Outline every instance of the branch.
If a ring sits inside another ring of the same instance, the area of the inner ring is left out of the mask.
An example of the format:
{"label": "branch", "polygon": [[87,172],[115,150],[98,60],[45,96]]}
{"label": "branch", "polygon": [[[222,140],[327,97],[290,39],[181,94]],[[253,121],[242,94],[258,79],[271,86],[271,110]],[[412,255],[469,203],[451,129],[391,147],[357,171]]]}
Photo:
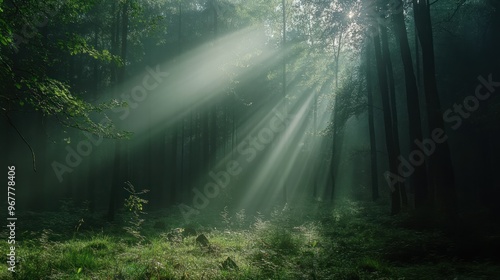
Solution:
{"label": "branch", "polygon": [[436,25],[446,22],[450,22],[455,16],[460,9],[466,2],[467,1],[462,0],[455,8],[453,12],[448,18],[443,20],[439,22],[436,22]]}
{"label": "branch", "polygon": [[30,145],[24,137],[13,123],[10,117],[5,112],[5,117],[6,117],[8,122],[16,131],[21,138],[26,144],[30,150],[32,154],[33,165],[33,169],[36,173],[37,172],[36,167],[36,160],[34,151]]}

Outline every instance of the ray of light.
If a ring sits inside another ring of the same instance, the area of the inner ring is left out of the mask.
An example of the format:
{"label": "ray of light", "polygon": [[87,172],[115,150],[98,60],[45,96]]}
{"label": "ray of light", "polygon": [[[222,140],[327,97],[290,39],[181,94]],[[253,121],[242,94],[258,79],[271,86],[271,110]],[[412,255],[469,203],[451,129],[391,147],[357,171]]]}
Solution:
{"label": "ray of light", "polygon": [[[148,66],[142,75],[137,76],[115,91],[120,93],[114,96],[120,101],[125,101],[129,104],[128,108],[121,109],[114,119],[121,128],[140,134],[151,126],[158,129],[168,123],[174,123],[185,116],[186,112],[201,107],[220,95],[227,94],[235,76],[244,79],[251,79],[254,66],[264,64],[272,65],[280,62],[280,55],[275,54],[277,50],[266,45],[266,39],[261,28],[252,27],[241,30],[220,39],[213,43],[206,44],[167,63],[160,63],[156,66]],[[158,74],[150,74],[155,71]]]}
{"label": "ray of light", "polygon": [[[282,192],[283,183],[279,178],[286,178],[289,176],[296,158],[300,152],[300,148],[296,146],[306,137],[304,124],[306,124],[306,115],[314,96],[309,95],[304,102],[297,102],[299,108],[284,132],[279,138],[278,141],[271,151],[260,165],[255,167],[255,179],[247,184],[244,198],[241,203],[241,207],[252,204],[256,200],[262,199],[257,196],[267,188],[271,190],[271,197],[266,199],[272,201],[276,200],[276,196]],[[283,172],[277,173],[278,169],[283,170]]]}

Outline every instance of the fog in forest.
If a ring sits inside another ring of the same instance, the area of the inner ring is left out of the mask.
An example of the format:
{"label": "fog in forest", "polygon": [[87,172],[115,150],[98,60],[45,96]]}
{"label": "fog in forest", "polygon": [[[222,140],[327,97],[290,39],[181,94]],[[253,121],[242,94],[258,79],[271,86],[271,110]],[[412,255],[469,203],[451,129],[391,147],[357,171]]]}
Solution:
{"label": "fog in forest", "polygon": [[500,279],[500,268],[496,265],[500,243],[500,181],[494,173],[499,168],[500,86],[500,3],[496,0],[467,1],[389,0],[148,0],[38,1],[0,0],[0,108],[2,113],[0,145],[4,182],[1,216],[6,225],[0,233],[0,247],[6,258],[0,272],[1,279]]}

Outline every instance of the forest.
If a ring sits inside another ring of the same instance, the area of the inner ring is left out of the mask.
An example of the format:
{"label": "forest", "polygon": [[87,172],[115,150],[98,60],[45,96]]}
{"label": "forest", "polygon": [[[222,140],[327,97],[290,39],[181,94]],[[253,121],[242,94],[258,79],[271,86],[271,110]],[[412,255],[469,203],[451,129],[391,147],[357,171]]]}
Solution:
{"label": "forest", "polygon": [[500,279],[500,177],[493,175],[500,167],[500,41],[500,0],[4,0],[0,0],[0,166],[2,171],[0,250],[4,256],[0,272],[0,279],[114,279],[118,280],[259,279],[376,279],[383,280],[440,279],[461,280]]}

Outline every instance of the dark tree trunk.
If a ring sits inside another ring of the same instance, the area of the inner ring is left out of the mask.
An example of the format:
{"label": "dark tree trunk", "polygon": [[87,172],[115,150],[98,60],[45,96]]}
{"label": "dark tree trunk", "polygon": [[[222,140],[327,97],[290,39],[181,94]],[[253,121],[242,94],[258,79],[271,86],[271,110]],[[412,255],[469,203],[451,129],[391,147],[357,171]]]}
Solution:
{"label": "dark tree trunk", "polygon": [[[441,130],[444,134],[444,122],[442,116],[440,100],[438,93],[435,69],[435,63],[432,27],[430,13],[430,6],[427,0],[413,0],[413,5],[415,12],[415,22],[422,51],[423,79],[430,134],[435,130]],[[454,175],[448,142],[447,141],[436,145],[434,153],[429,160],[429,164],[433,186],[434,186],[436,202],[435,206],[438,214],[438,218],[449,221],[454,221],[456,217],[456,203],[455,182]]]}
{"label": "dark tree trunk", "polygon": [[169,169],[170,185],[173,191],[169,197],[169,202],[174,202],[177,198],[178,194],[182,192],[179,190],[179,186],[177,182],[177,176],[178,168],[177,164],[178,160],[177,152],[178,148],[178,135],[179,125],[178,123],[174,123],[172,130],[170,146],[171,149],[170,154],[170,160],[171,160]]}
{"label": "dark tree trunk", "polygon": [[[214,96],[214,100],[212,105],[210,115],[211,115],[210,122],[211,120],[210,127],[210,138],[209,140],[210,144],[209,161],[208,165],[210,169],[211,168],[216,165],[217,149],[217,102],[217,96]],[[216,0],[212,0],[213,10],[213,21],[214,43],[217,38],[218,34],[218,15],[217,13],[218,9]]]}
{"label": "dark tree trunk", "polygon": [[[384,61],[382,57],[381,44],[379,34],[373,37],[379,85],[382,102],[386,143],[387,153],[388,151],[389,168],[391,173],[396,174],[397,172],[397,155],[395,147],[394,138],[392,127],[391,111],[388,87],[386,66],[384,65]],[[395,181],[391,186],[391,214],[398,214],[401,210],[401,203],[400,192],[401,186],[399,181]]]}
{"label": "dark tree trunk", "polygon": [[[113,173],[113,177],[109,201],[107,220],[113,221],[115,216],[115,211],[117,207],[116,203],[120,195],[120,188],[122,187],[128,176],[128,168],[127,164],[128,156],[128,146],[125,140],[116,140],[115,145]],[[122,7],[122,28],[121,57],[124,62],[126,62],[128,29],[128,15],[129,3],[127,0]],[[125,80],[125,63],[120,70],[118,77],[118,83],[123,83]]]}
{"label": "dark tree trunk", "polygon": [[203,124],[203,144],[202,142],[203,147],[202,164],[203,162],[202,170],[202,174],[209,174],[207,173],[210,167],[210,145],[209,128],[210,124],[209,120],[210,112],[208,109],[205,109],[202,120]]}
{"label": "dark tree trunk", "polygon": [[[111,52],[116,55],[118,55],[119,36],[120,18],[120,13],[118,3],[115,1],[113,1],[112,8],[112,13],[114,18],[114,22],[112,27],[111,30]],[[118,79],[118,68],[116,64],[117,63],[111,63],[111,83],[116,83]]]}
{"label": "dark tree trunk", "polygon": [[120,83],[123,83],[125,79],[125,74],[126,66],[125,68],[126,63],[127,53],[127,41],[128,35],[129,13],[129,2],[128,0],[123,4],[122,13],[122,30],[121,51],[121,56],[123,60],[124,64],[120,69],[118,78]]}
{"label": "dark tree trunk", "polygon": [[[382,57],[385,66],[387,70],[387,77],[390,107],[391,117],[391,126],[393,138],[394,148],[394,152],[397,158],[401,154],[400,143],[399,139],[398,116],[396,96],[394,76],[393,70],[392,61],[390,54],[388,39],[388,34],[386,26],[380,26],[381,33],[382,53]],[[408,203],[405,186],[401,183],[400,193],[402,206],[407,207]]]}
{"label": "dark tree trunk", "polygon": [[[89,212],[94,213],[96,206],[96,190],[99,186],[100,182],[99,178],[96,173],[97,171],[92,168],[89,168],[88,176],[89,180],[87,194],[86,198],[89,203]],[[98,65],[98,60],[94,61],[93,70],[94,81],[93,82],[94,88],[92,94],[92,99],[98,99],[99,81],[100,75]],[[98,50],[99,34],[99,28],[98,19],[96,15],[96,21],[94,24],[94,48]],[[98,162],[96,156],[92,156],[90,160],[90,167],[97,166]]]}
{"label": "dark tree trunk", "polygon": [[337,100],[340,99],[336,96],[334,100],[333,113],[333,119],[332,151],[330,171],[331,178],[331,182],[330,201],[333,201],[336,187],[337,172],[339,163],[339,158],[336,151],[341,149],[337,149],[339,145],[339,126],[340,128],[339,121],[339,110],[340,110],[338,105],[339,101]]}
{"label": "dark tree trunk", "polygon": [[[313,117],[313,143],[312,150],[315,154],[316,152],[317,142],[316,137],[317,139],[317,117],[318,105],[317,107],[318,100],[318,96],[321,92],[314,92],[315,96],[314,98]],[[313,166],[315,167],[312,171],[314,172],[313,177],[313,198],[317,198],[318,196],[318,184],[317,180],[318,176],[318,169],[319,169],[317,165],[318,160],[312,157],[311,158],[313,162]]]}
{"label": "dark tree trunk", "polygon": [[379,198],[378,181],[377,149],[376,142],[375,126],[374,117],[374,107],[372,85],[372,79],[370,71],[370,60],[369,45],[367,42],[365,51],[366,59],[365,65],[366,71],[366,86],[368,102],[368,123],[369,127],[370,147],[371,173],[371,180],[372,200],[375,201]]}
{"label": "dark tree trunk", "polygon": [[[286,49],[287,45],[286,36],[286,1],[282,0],[282,22],[283,26],[282,35],[282,50],[283,54],[282,69],[282,89],[284,104],[285,115],[288,114],[288,108],[286,103],[287,87],[287,77],[286,73],[287,67],[287,62]],[[283,189],[284,203],[287,203],[287,184],[286,177],[285,177],[283,185]]]}
{"label": "dark tree trunk", "polygon": [[210,131],[210,153],[209,164],[209,168],[213,168],[214,165],[215,167],[217,155],[217,109],[216,102],[211,106]]}
{"label": "dark tree trunk", "polygon": [[[413,67],[411,54],[403,13],[397,13],[393,15],[395,35],[399,43],[401,57],[404,69],[405,82],[407,102],[407,109],[409,117],[409,128],[410,152],[419,150],[414,140],[423,138],[421,115],[419,107],[419,95],[417,83]],[[419,208],[425,205],[428,198],[427,181],[427,176],[425,166],[415,167],[415,171],[408,181],[410,189],[414,190],[415,197],[414,199],[415,207]],[[398,0],[399,4],[403,5],[401,0]]]}

